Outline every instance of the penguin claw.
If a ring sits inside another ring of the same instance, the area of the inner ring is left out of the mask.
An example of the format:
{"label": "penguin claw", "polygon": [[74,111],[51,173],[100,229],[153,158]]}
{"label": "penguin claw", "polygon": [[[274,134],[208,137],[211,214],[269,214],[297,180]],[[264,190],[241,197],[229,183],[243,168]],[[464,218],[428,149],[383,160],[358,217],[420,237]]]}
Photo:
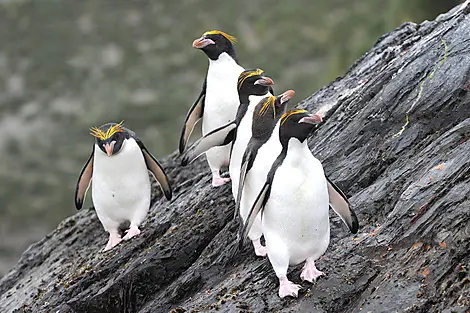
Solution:
{"label": "penguin claw", "polygon": [[103,251],[104,252],[111,250],[113,248],[117,245],[122,241],[122,238],[117,234],[110,234],[108,242],[106,246]]}
{"label": "penguin claw", "polygon": [[219,176],[219,177],[214,178],[213,176],[212,182],[212,186],[215,187],[221,186],[228,182],[232,181],[231,180],[230,178],[223,178]]}
{"label": "penguin claw", "polygon": [[267,255],[267,251],[266,247],[262,246],[258,248],[255,248],[255,253],[257,256],[264,257]]}
{"label": "penguin claw", "polygon": [[302,287],[289,281],[286,282],[280,285],[278,294],[280,298],[283,298],[287,296],[296,297],[298,297],[298,292]]}
{"label": "penguin claw", "polygon": [[123,240],[128,240],[135,236],[139,235],[140,233],[140,231],[138,227],[136,226],[132,226],[127,230],[126,231],[125,230],[126,234],[122,239]]}
{"label": "penguin claw", "polygon": [[312,283],[317,280],[317,278],[325,274],[317,269],[313,261],[307,261],[300,276],[301,279],[309,282]]}
{"label": "penguin claw", "polygon": [[261,245],[262,244],[256,245],[254,243],[254,247],[255,253],[257,256],[264,257],[267,255],[267,248],[265,246]]}

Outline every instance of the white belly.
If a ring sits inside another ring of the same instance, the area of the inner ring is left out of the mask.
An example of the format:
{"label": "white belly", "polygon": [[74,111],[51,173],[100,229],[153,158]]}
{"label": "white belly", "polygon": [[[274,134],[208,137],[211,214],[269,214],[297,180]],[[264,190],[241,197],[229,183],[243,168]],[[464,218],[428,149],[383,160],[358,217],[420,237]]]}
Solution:
{"label": "white belly", "polygon": [[[262,227],[267,246],[271,245],[287,247],[289,258],[289,263],[293,265],[301,263],[309,257],[316,259],[325,252],[329,243],[329,200],[326,180],[321,163],[313,156],[306,146],[302,149],[291,149],[289,145],[289,150],[283,164],[276,170],[269,199],[266,204],[263,216]],[[301,144],[295,139],[297,143]]]}
{"label": "white belly", "polygon": [[271,95],[269,92],[267,95],[261,96],[250,96],[250,103],[245,114],[237,128],[237,135],[236,140],[233,146],[232,154],[230,160],[229,171],[232,183],[232,193],[236,201],[237,195],[239,183],[241,165],[244,153],[245,153],[248,144],[252,136],[252,130],[253,112],[256,106],[260,100],[267,96]]}
{"label": "white belly", "polygon": [[[239,104],[239,99],[237,87],[237,81],[240,74],[244,69],[235,62],[232,58],[227,55],[222,54],[217,61],[210,61],[207,77],[206,93],[202,126],[202,134],[204,135],[213,130],[235,119],[236,114]],[[217,147],[210,150],[205,154],[212,169],[219,168],[224,165],[228,165],[230,149],[230,145],[223,147]]]}
{"label": "white belly", "polygon": [[[270,139],[259,149],[252,167],[246,176],[245,183],[240,204],[240,215],[245,222],[253,204],[266,181],[267,175],[272,165],[280,153],[282,149],[279,139],[279,122],[278,122]],[[258,238],[262,235],[261,220],[260,215],[258,215],[255,220],[249,234],[251,240]]]}
{"label": "white belly", "polygon": [[139,215],[145,217],[150,205],[150,181],[146,165],[140,148],[132,138],[124,141],[123,149],[117,154],[109,157],[104,153],[95,145],[95,149],[92,182],[92,195],[93,201],[96,211],[106,230],[110,227],[125,221],[131,221],[134,216]]}

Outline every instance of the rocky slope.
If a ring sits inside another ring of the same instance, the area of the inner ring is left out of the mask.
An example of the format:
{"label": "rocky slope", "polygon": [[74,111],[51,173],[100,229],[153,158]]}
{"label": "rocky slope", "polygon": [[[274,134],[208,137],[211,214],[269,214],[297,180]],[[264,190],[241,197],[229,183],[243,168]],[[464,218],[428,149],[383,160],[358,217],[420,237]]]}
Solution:
{"label": "rocky slope", "polygon": [[[348,194],[361,223],[360,232],[355,236],[350,235],[336,216],[332,215],[332,239],[329,249],[317,266],[328,274],[313,285],[304,283],[299,299],[280,300],[277,295],[277,280],[266,259],[255,257],[250,246],[233,255],[237,226],[232,219],[234,204],[228,186],[215,189],[210,186],[210,174],[202,159],[185,168],[179,166],[180,158],[174,153],[163,162],[174,185],[174,199],[167,203],[157,191],[154,204],[140,236],[107,253],[100,253],[107,238],[93,210],[86,209],[63,221],[56,230],[28,249],[19,262],[0,282],[0,312],[35,312],[314,312],[468,312],[470,292],[470,157],[470,5],[464,5],[421,25],[407,23],[380,38],[373,48],[352,66],[346,74],[298,105],[311,111],[326,110],[326,120],[309,141],[312,151],[323,162],[326,172]],[[298,283],[301,266],[297,266],[288,274]]]}
{"label": "rocky slope", "polygon": [[[135,131],[157,157],[166,156],[176,148],[182,124],[188,108],[200,90],[207,64],[204,54],[191,47],[192,41],[206,30],[216,28],[237,36],[239,40],[236,46],[239,58],[244,66],[264,68],[276,81],[276,89],[283,90],[295,87],[296,93],[291,103],[298,102],[347,69],[350,64],[368,49],[380,35],[405,21],[423,21],[446,11],[464,0],[382,0],[361,0],[347,1],[339,5],[334,1],[291,0],[287,2],[264,0],[225,1],[223,6],[218,0],[164,1],[97,1],[93,0],[71,1],[66,6],[59,0],[39,1],[33,0],[0,0],[0,186],[0,278],[14,266],[25,249],[54,229],[61,220],[75,213],[70,197],[78,172],[89,154],[91,138],[87,129],[107,122],[124,120],[126,125]],[[283,44],[271,45],[281,39]],[[270,47],[267,58],[266,47]]]}

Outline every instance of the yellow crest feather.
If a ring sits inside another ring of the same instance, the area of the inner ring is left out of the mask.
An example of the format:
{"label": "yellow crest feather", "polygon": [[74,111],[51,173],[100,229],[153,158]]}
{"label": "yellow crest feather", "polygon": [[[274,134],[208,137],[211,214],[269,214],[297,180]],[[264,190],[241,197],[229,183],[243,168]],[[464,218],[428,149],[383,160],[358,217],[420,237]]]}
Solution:
{"label": "yellow crest feather", "polygon": [[275,118],[276,113],[275,109],[275,105],[276,97],[274,96],[269,96],[264,102],[259,112],[260,115],[265,115],[269,107],[272,107],[274,112],[274,117],[272,118]]}
{"label": "yellow crest feather", "polygon": [[264,71],[260,69],[254,69],[256,70],[246,71],[242,72],[239,77],[238,80],[238,84],[237,82],[238,89],[240,89],[246,79],[253,76],[260,75],[264,73]]}
{"label": "yellow crest feather", "polygon": [[296,110],[291,110],[285,113],[281,116],[281,125],[283,125],[289,117],[296,114],[307,113],[307,111],[302,109],[298,109]]}
{"label": "yellow crest feather", "polygon": [[101,140],[105,140],[111,138],[115,133],[122,132],[124,131],[122,127],[123,121],[119,122],[121,123],[111,126],[106,132],[106,133],[99,129],[100,128],[94,127],[90,128],[90,134],[96,138],[100,139]]}
{"label": "yellow crest feather", "polygon": [[233,44],[235,44],[237,41],[236,37],[230,35],[224,32],[217,30],[212,30],[204,33],[203,36],[210,35],[214,35],[216,34],[221,35],[223,36]]}

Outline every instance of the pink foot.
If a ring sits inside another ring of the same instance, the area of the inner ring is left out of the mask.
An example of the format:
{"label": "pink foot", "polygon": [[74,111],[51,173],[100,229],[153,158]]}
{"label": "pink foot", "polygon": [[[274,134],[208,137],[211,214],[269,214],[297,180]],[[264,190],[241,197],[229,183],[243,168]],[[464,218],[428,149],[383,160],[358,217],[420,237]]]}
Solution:
{"label": "pink foot", "polygon": [[103,252],[106,251],[110,250],[117,245],[122,241],[122,239],[119,235],[118,233],[110,233],[109,239],[107,244]]}
{"label": "pink foot", "polygon": [[212,186],[215,187],[221,186],[228,182],[232,181],[231,180],[228,176],[228,178],[223,178],[218,175],[217,176],[213,176],[212,181]]}
{"label": "pink foot", "polygon": [[135,236],[140,234],[140,230],[139,229],[137,226],[131,226],[128,230],[124,231],[126,232],[126,235],[121,239],[125,240],[128,240]]}
{"label": "pink foot", "polygon": [[280,298],[283,298],[287,296],[296,297],[298,296],[298,290],[302,288],[300,285],[295,284],[288,280],[286,276],[283,276],[279,278],[280,285],[278,294]]}
{"label": "pink foot", "polygon": [[262,257],[266,256],[267,252],[267,251],[266,247],[261,244],[260,239],[257,239],[252,241],[254,247],[255,253],[258,256]]}
{"label": "pink foot", "polygon": [[303,268],[303,270],[300,276],[301,279],[313,283],[313,281],[316,281],[316,279],[324,274],[323,272],[318,270],[315,265],[313,260],[310,260],[308,258]]}

